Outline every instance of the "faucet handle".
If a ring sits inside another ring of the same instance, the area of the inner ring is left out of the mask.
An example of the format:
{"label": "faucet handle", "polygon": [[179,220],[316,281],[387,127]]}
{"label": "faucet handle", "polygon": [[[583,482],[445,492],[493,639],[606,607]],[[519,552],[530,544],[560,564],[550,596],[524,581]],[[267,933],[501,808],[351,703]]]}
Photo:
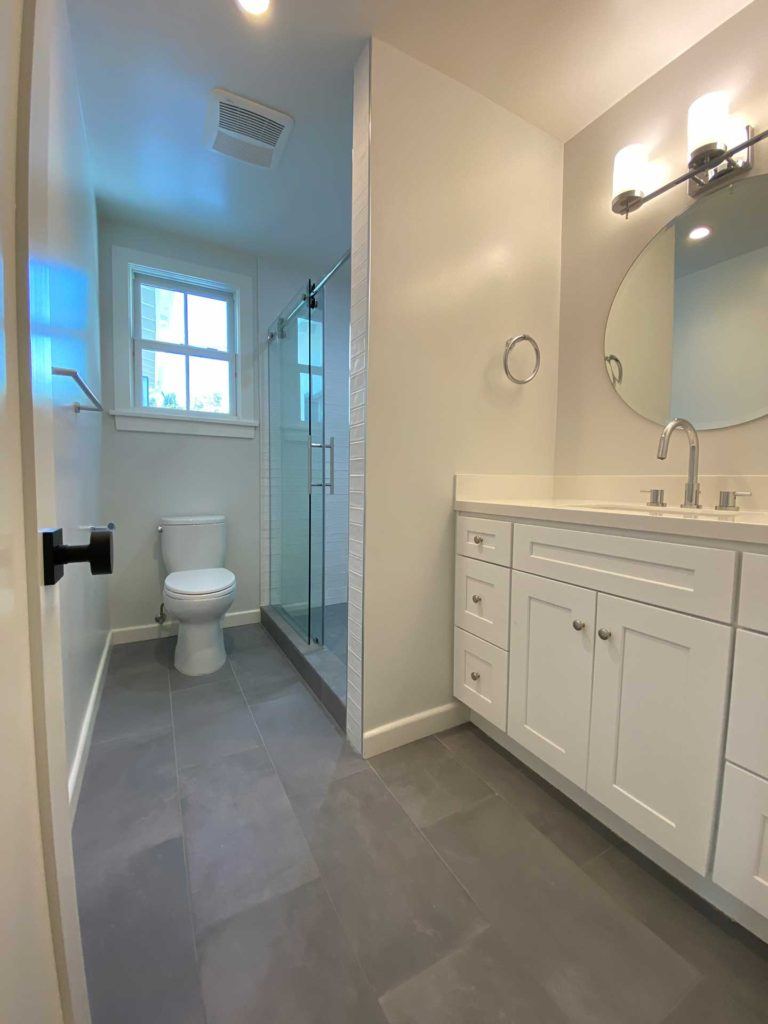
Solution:
{"label": "faucet handle", "polygon": [[719,493],[719,499],[715,509],[721,511],[739,511],[739,507],[736,503],[737,497],[751,496],[752,492],[749,490],[742,491],[736,490],[721,490]]}
{"label": "faucet handle", "polygon": [[663,488],[653,488],[649,489],[644,489],[639,492],[650,495],[647,507],[658,507],[660,508],[667,507],[667,503],[665,501],[665,492]]}

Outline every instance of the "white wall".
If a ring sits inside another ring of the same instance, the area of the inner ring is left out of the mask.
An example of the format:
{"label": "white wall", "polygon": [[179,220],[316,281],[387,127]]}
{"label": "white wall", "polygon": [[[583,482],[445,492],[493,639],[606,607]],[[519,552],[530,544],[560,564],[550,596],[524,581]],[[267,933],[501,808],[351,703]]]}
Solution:
{"label": "white wall", "polygon": [[[561,214],[562,146],[556,140],[461,84],[375,39],[371,64],[370,247],[371,272],[365,476],[364,731],[450,703],[452,691],[453,520],[452,487],[455,472],[548,474],[552,470],[555,440]],[[526,331],[537,338],[542,350],[542,371],[532,384],[517,388],[504,377],[501,360],[506,338]]]}
{"label": "white wall", "polygon": [[[41,156],[32,184],[35,200],[31,278],[32,333],[49,339],[52,364],[77,370],[98,393],[100,389],[97,230],[95,202],[65,5],[54,4],[43,9],[41,23],[50,33],[45,64],[33,110],[33,142]],[[56,518],[67,543],[84,543],[89,536],[76,527],[100,523],[102,514],[100,489],[102,416],[94,413],[74,414],[72,405],[84,397],[71,380],[54,377],[54,475]],[[72,768],[107,634],[107,579],[91,576],[85,565],[68,568],[58,586],[61,612],[63,695],[68,761]]]}
{"label": "white wall", "polygon": [[[566,144],[564,180],[560,376],[558,411],[557,470],[559,474],[658,474],[660,466],[656,458],[659,426],[635,414],[612,389],[603,366],[604,329],[611,303],[625,273],[639,252],[663,226],[692,204],[684,187],[675,188],[625,219],[610,212],[613,157],[626,144],[642,140],[652,146],[654,160],[664,161],[669,179],[682,172],[686,165],[686,117],[689,103],[710,90],[725,89],[734,95],[733,110],[758,127],[768,123],[768,64],[765,59],[768,0],[755,1],[631,93]],[[760,474],[768,472],[768,417],[748,424],[702,434],[701,471],[705,474]],[[687,452],[685,445],[673,443],[665,473],[685,472]],[[763,143],[754,150],[756,174],[768,172],[768,150]]]}
{"label": "white wall", "polygon": [[[161,559],[157,527],[160,516],[193,512],[222,512],[227,516],[228,534],[227,565],[237,574],[238,592],[231,611],[247,611],[260,607],[260,528],[259,439],[247,439],[115,431],[113,418],[104,416],[103,467],[103,515],[116,522],[116,568],[109,587],[110,618],[113,629],[151,624],[159,608],[165,571]],[[146,227],[102,220],[100,226],[102,341],[104,403],[111,409],[113,400],[112,363],[112,246],[122,246],[250,276],[255,284],[257,334],[265,328],[304,281],[305,270],[193,239],[156,232]]]}

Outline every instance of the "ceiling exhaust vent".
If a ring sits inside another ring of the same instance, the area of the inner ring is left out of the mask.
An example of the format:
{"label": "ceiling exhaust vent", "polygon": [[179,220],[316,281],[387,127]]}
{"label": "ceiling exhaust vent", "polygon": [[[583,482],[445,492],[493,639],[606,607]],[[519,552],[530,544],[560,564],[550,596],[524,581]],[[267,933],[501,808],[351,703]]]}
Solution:
{"label": "ceiling exhaust vent", "polygon": [[276,166],[293,125],[293,119],[288,115],[222,89],[215,89],[212,94],[211,118],[212,128],[211,149],[265,168]]}

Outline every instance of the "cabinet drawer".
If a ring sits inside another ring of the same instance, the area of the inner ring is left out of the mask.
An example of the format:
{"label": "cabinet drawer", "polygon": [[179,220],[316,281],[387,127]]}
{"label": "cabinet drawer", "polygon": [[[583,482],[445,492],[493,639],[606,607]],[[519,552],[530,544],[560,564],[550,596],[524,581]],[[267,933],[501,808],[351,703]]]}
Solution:
{"label": "cabinet drawer", "polygon": [[455,591],[455,625],[503,649],[508,649],[508,630],[510,570],[495,565],[481,562],[458,555],[456,562]]}
{"label": "cabinet drawer", "polygon": [[768,917],[768,781],[726,762],[720,819],[713,876],[715,883],[761,914]]}
{"label": "cabinet drawer", "polygon": [[743,557],[738,619],[739,626],[768,633],[768,556],[746,552]]}
{"label": "cabinet drawer", "polygon": [[507,685],[508,657],[506,652],[456,627],[454,633],[454,696],[501,730],[505,728],[507,713]]}
{"label": "cabinet drawer", "polygon": [[736,555],[734,551],[603,534],[515,524],[513,554],[513,568],[622,597],[725,622],[731,622],[733,602]]}
{"label": "cabinet drawer", "polygon": [[508,567],[511,565],[512,532],[512,522],[503,520],[496,520],[460,514],[456,518],[456,554]]}
{"label": "cabinet drawer", "polygon": [[739,629],[737,635],[730,709],[726,757],[740,766],[768,778],[768,636]]}

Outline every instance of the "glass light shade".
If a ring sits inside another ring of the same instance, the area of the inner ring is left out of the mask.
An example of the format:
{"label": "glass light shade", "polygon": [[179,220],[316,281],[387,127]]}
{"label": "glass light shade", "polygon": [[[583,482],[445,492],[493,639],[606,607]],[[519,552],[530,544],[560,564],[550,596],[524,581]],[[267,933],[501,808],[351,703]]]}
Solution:
{"label": "glass light shade", "polygon": [[733,134],[729,110],[729,95],[723,91],[707,93],[695,100],[690,106],[688,112],[688,151],[690,155],[703,148],[725,148]]}
{"label": "glass light shade", "polygon": [[266,13],[270,5],[270,0],[237,0],[238,5],[245,13],[252,15],[261,15]]}
{"label": "glass light shade", "polygon": [[613,189],[612,194],[614,198],[627,192],[644,193],[648,171],[648,147],[643,144],[630,144],[617,152],[614,159],[613,176]]}

